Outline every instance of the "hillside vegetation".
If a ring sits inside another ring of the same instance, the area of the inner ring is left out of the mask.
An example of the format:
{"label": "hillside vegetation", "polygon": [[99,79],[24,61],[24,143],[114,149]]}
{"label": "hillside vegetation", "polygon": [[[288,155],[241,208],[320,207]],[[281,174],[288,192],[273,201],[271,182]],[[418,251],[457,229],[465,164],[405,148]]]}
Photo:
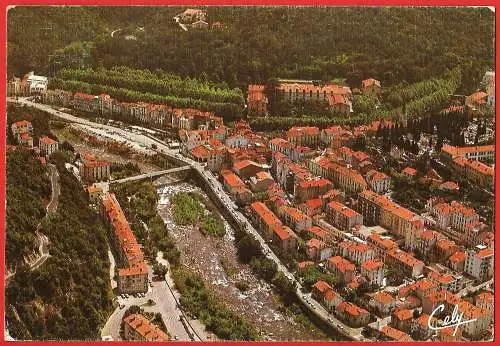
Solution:
{"label": "hillside vegetation", "polygon": [[[221,21],[227,26],[226,30],[201,30],[184,32],[173,20],[173,16],[185,9],[176,7],[44,7],[16,7],[8,12],[8,60],[9,76],[32,70],[51,74],[64,67],[100,67],[127,66],[141,69],[174,71],[184,77],[189,77],[244,89],[251,82],[263,83],[273,77],[299,78],[329,80],[343,77],[350,86],[359,86],[361,80],[370,77],[378,78],[386,86],[404,83],[412,83],[440,76],[445,70],[460,66],[462,75],[459,93],[469,93],[475,89],[486,69],[494,67],[494,13],[486,8],[467,8],[313,7],[210,7],[206,9],[208,22]],[[120,28],[132,33],[136,40],[128,40],[118,34],[111,38],[110,32]]]}
{"label": "hillside vegetation", "polygon": [[[109,278],[109,262],[107,252],[106,232],[97,214],[88,207],[88,198],[77,179],[64,168],[64,155],[58,152],[52,155],[60,176],[61,191],[57,212],[43,222],[41,230],[50,240],[49,251],[51,256],[39,267],[32,271],[19,266],[6,289],[6,318],[10,333],[15,339],[60,340],[99,340],[101,328],[112,308],[112,295]],[[26,178],[22,182],[11,180],[7,182],[7,201],[20,197],[11,193],[13,184],[23,185],[39,181],[42,174],[35,158],[23,152],[9,153],[8,168],[9,175],[18,179]],[[26,232],[18,219],[7,215],[8,231],[16,236],[21,232]],[[18,214],[29,215],[32,203],[38,203],[29,199],[20,199]]]}

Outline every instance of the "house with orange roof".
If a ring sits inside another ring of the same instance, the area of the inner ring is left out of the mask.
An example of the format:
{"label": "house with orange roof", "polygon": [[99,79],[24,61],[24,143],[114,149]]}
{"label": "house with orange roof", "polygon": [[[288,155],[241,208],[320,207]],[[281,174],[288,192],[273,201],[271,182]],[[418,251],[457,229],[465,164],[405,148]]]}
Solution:
{"label": "house with orange roof", "polygon": [[274,243],[278,245],[281,250],[285,252],[293,252],[297,250],[297,246],[296,244],[298,237],[288,226],[280,225],[273,229],[273,234],[272,239]]}
{"label": "house with orange roof", "polygon": [[336,309],[343,301],[344,303],[343,297],[337,292],[332,289],[327,289],[323,296],[323,304],[328,311],[332,312],[336,311]]}
{"label": "house with orange roof", "polygon": [[439,185],[439,190],[448,192],[453,193],[455,193],[459,191],[459,187],[457,183],[452,181],[446,181]]}
{"label": "house with orange roof", "polygon": [[358,328],[364,326],[368,324],[370,319],[370,313],[366,310],[350,302],[345,301],[342,302],[336,307],[335,312],[339,318],[350,326],[354,328]]}
{"label": "house with orange roof", "polygon": [[292,151],[295,146],[295,145],[284,139],[282,138],[276,137],[269,141],[269,149],[273,152],[278,152],[290,158]]}
{"label": "house with orange roof", "polygon": [[132,314],[123,318],[124,326],[124,336],[125,340],[130,341],[162,342],[166,342],[171,340],[169,335],[163,331],[157,326],[147,319],[144,315],[140,314]]}
{"label": "house with orange roof", "polygon": [[248,87],[248,95],[247,99],[248,111],[248,115],[253,116],[265,116],[267,113],[268,98],[265,95],[265,86],[261,85],[250,84]]}
{"label": "house with orange roof", "polygon": [[103,196],[103,191],[102,187],[98,186],[94,184],[88,187],[87,188],[87,192],[89,196],[91,203],[96,204],[100,201],[102,194]]}
{"label": "house with orange roof", "polygon": [[450,268],[459,273],[461,273],[464,271],[465,265],[466,253],[462,251],[458,251],[451,255],[448,259],[448,264]]}
{"label": "house with orange roof", "polygon": [[222,170],[221,173],[223,180],[223,184],[225,189],[240,203],[245,204],[251,201],[253,196],[250,190],[246,188],[246,186],[242,180],[238,176],[232,172],[228,170]]}
{"label": "house with orange roof", "polygon": [[468,207],[457,201],[453,201],[450,203],[438,203],[434,205],[430,202],[429,202],[431,214],[436,218],[437,226],[443,229],[450,227],[462,233],[466,231],[468,226],[479,220],[479,216],[473,208]]}
{"label": "house with orange roof", "polygon": [[383,285],[384,277],[384,263],[379,259],[371,259],[361,264],[361,275],[367,279],[370,285],[381,286]]}
{"label": "house with orange roof", "polygon": [[418,298],[422,299],[426,296],[435,292],[438,290],[438,283],[432,280],[425,278],[424,278],[417,281],[412,285],[412,289],[415,294]]}
{"label": "house with orange roof", "polygon": [[480,282],[486,281],[492,278],[494,273],[494,251],[490,248],[483,245],[477,245],[474,249],[466,251],[466,255],[465,264],[464,268],[466,273],[470,275]]}
{"label": "house with orange roof", "polygon": [[460,147],[454,146],[447,144],[443,144],[442,151],[442,156],[446,159],[450,161],[457,157],[462,157],[466,159],[477,160],[483,160],[489,158],[494,158],[495,154],[495,146],[493,145],[468,146],[464,147]]}
{"label": "house with orange roof", "polygon": [[363,216],[355,211],[340,203],[336,201],[332,201],[326,205],[326,211],[327,217],[330,223],[334,226],[345,232],[349,232],[355,227],[363,224]]}
{"label": "house with orange roof", "polygon": [[242,160],[244,161],[235,162],[233,165],[233,171],[239,176],[243,179],[248,179],[253,176],[254,176],[259,172],[266,171],[270,168],[267,165],[259,164],[253,161],[249,160]]}
{"label": "house with orange roof", "polygon": [[355,151],[351,149],[348,147],[342,147],[337,151],[339,151],[341,158],[347,163],[351,165],[356,168],[360,168],[359,167],[362,162],[368,161],[370,160],[370,156],[366,153],[361,151]]}
{"label": "house with orange roof", "polygon": [[392,310],[396,307],[397,301],[392,295],[384,291],[380,291],[371,295],[368,305],[376,311],[381,316],[389,316]]}
{"label": "house with orange roof", "polygon": [[417,170],[413,168],[409,167],[407,167],[403,169],[401,173],[405,176],[410,180],[411,180],[415,179],[417,174]]}
{"label": "house with orange roof", "polygon": [[413,320],[412,322],[411,329],[411,333],[415,338],[417,340],[423,341],[429,339],[435,332],[432,331],[428,326],[430,315],[426,314],[421,314],[418,318]]}
{"label": "house with orange roof", "polygon": [[461,300],[457,296],[450,292],[443,290],[439,290],[441,291],[436,291],[426,296],[422,300],[422,311],[425,313],[430,315],[439,305],[444,304],[445,308],[444,311],[440,312],[438,311],[435,313],[436,317],[445,316],[447,312],[451,312],[453,310],[454,306],[458,304]]}
{"label": "house with orange roof", "polygon": [[461,249],[460,248],[454,241],[446,238],[443,239],[441,239],[436,242],[435,251],[436,258],[438,258],[440,262],[445,263],[450,256]]}
{"label": "house with orange roof", "polygon": [[42,153],[47,157],[51,155],[53,153],[58,150],[58,142],[49,137],[45,136],[39,139],[39,146],[41,153]]}
{"label": "house with orange roof", "polygon": [[301,181],[296,185],[295,190],[295,197],[301,202],[311,199],[316,198],[322,195],[328,191],[332,189],[332,184],[330,180],[323,178],[317,178],[315,179],[310,179]]}
{"label": "house with orange roof", "polygon": [[322,280],[319,280],[312,286],[311,293],[312,298],[318,301],[322,301],[324,296],[327,291],[332,290],[333,290],[331,286],[326,282]]}
{"label": "house with orange roof", "polygon": [[313,238],[306,242],[306,254],[308,259],[312,260],[316,262],[321,262],[325,260],[330,257],[331,257],[332,253],[332,249],[326,245],[323,241],[315,238]]}
{"label": "house with orange roof", "polygon": [[394,249],[398,249],[398,244],[389,237],[381,235],[377,233],[373,233],[367,237],[367,243],[374,248],[376,257],[378,257],[384,260],[388,252]]}
{"label": "house with orange roof", "polygon": [[390,189],[391,184],[391,180],[389,176],[382,172],[381,172],[374,170],[370,170],[366,175],[366,180],[371,189],[377,193],[384,193]]}
{"label": "house with orange roof", "polygon": [[332,111],[338,109],[334,107],[338,102],[346,103],[349,107],[349,111],[352,111],[351,99],[352,95],[350,88],[332,84],[318,85],[311,81],[293,80],[280,80],[280,85],[275,90],[279,98],[292,103],[298,102],[315,103],[321,103],[329,105]]}
{"label": "house with orange roof", "polygon": [[269,172],[265,171],[260,171],[255,174],[255,176],[250,177],[250,187],[252,191],[257,192],[267,191],[268,187],[274,184],[275,182],[273,178]]}
{"label": "house with orange roof", "polygon": [[300,233],[304,232],[312,226],[312,219],[308,216],[298,209],[293,207],[285,206],[278,210],[278,215],[284,219],[285,224],[286,224],[293,228],[296,232]]}
{"label": "house with orange roof", "polygon": [[494,312],[494,304],[495,306],[494,296],[493,292],[487,291],[482,291],[475,296],[475,305],[479,308],[488,311],[492,316]]}
{"label": "house with orange roof", "polygon": [[321,130],[320,137],[320,141],[324,144],[333,148],[339,148],[347,144],[348,141],[353,138],[353,134],[351,131],[340,126],[334,126]]}
{"label": "house with orange roof", "polygon": [[481,162],[476,160],[467,160],[465,164],[465,168],[464,173],[466,177],[474,183],[484,187],[492,189],[494,185],[494,168]]}
{"label": "house with orange roof", "polygon": [[393,311],[391,315],[391,326],[397,329],[408,333],[410,332],[413,319],[413,311],[408,309],[402,308],[398,308]]}
{"label": "house with orange roof", "polygon": [[315,199],[310,199],[299,205],[298,208],[305,214],[310,217],[312,217],[321,213],[323,208],[323,203],[322,199],[318,198],[313,198]]}
{"label": "house with orange roof", "polygon": [[455,293],[463,287],[459,287],[459,281],[457,277],[448,273],[443,273],[435,271],[431,271],[428,275],[428,279],[435,284],[438,290],[445,290],[450,292]]}
{"label": "house with orange roof", "polygon": [[465,103],[468,107],[470,107],[474,110],[480,110],[484,111],[486,107],[487,103],[488,93],[487,93],[483,91],[478,91],[468,96],[467,97]]}
{"label": "house with orange roof", "polygon": [[320,131],[318,127],[293,127],[285,132],[285,136],[288,141],[292,144],[296,146],[304,146],[315,147],[319,144],[320,138]]}
{"label": "house with orange roof", "polygon": [[376,192],[367,189],[362,191],[358,195],[358,210],[363,216],[363,221],[365,225],[370,226],[378,225],[381,223],[382,207],[392,205],[393,202],[389,200],[384,196],[376,193]]}
{"label": "house with orange roof", "polygon": [[341,256],[348,259],[358,265],[360,265],[364,262],[371,260],[375,257],[375,252],[373,248],[369,245],[360,242],[347,240],[338,244],[338,250]]}
{"label": "house with orange roof", "polygon": [[316,155],[317,151],[307,146],[298,145],[294,147],[293,147],[291,151],[290,158],[292,161],[297,162],[302,162],[310,159]]}
{"label": "house with orange roof", "polygon": [[383,340],[387,341],[400,342],[411,342],[414,340],[408,334],[404,332],[389,326],[385,326],[380,329],[380,335],[382,339]]}
{"label": "house with orange roof", "polygon": [[335,275],[341,282],[345,282],[347,283],[351,282],[354,276],[355,270],[355,265],[347,260],[339,256],[335,256],[329,258],[326,265],[327,269]]}
{"label": "house with orange roof", "polygon": [[102,160],[98,160],[94,157],[90,155],[84,155],[81,160],[81,164],[79,168],[80,177],[85,181],[90,182],[94,182],[108,179],[110,175],[110,162]]}
{"label": "house with orange roof", "polygon": [[424,266],[425,266],[423,262],[417,259],[408,253],[402,250],[398,249],[393,249],[387,253],[386,260],[387,267],[391,267],[394,272],[403,277],[417,277],[422,275]]}
{"label": "house with orange roof", "polygon": [[472,341],[479,340],[485,336],[490,328],[493,321],[493,317],[490,311],[478,307],[465,300],[462,300],[457,304],[459,313],[463,313],[463,320],[474,320],[474,322],[464,324],[462,330],[462,334]]}
{"label": "house with orange roof", "polygon": [[442,239],[446,239],[446,237],[440,233],[429,229],[424,229],[424,231],[419,235],[419,239],[418,244],[416,249],[423,257],[428,259],[433,257],[432,256],[435,252],[435,248],[438,241]]}
{"label": "house with orange roof", "polygon": [[310,238],[314,238],[322,241],[328,244],[333,244],[334,240],[334,234],[330,231],[315,225],[315,226],[310,227],[307,231],[307,237]]}
{"label": "house with orange roof", "polygon": [[279,219],[264,203],[260,202],[255,202],[250,205],[252,212],[252,220],[256,225],[258,230],[265,234],[268,239],[272,239],[273,235],[275,229],[283,225]]}
{"label": "house with orange roof", "polygon": [[378,80],[371,78],[362,81],[362,88],[361,90],[363,94],[370,97],[379,98],[381,94],[381,84]]}

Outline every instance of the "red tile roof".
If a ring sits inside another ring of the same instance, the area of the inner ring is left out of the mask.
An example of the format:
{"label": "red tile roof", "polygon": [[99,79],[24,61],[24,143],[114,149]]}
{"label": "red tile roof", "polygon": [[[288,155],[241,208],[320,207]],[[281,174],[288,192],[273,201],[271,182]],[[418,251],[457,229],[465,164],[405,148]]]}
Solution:
{"label": "red tile roof", "polygon": [[46,136],[41,138],[40,137],[40,142],[41,142],[47,145],[52,145],[57,143],[56,141],[51,138],[50,138]]}
{"label": "red tile roof", "polygon": [[407,168],[404,168],[402,172],[406,174],[411,176],[415,176],[417,172],[414,168],[409,167],[405,167]]}
{"label": "red tile roof", "polygon": [[379,268],[383,268],[384,264],[380,259],[374,259],[372,260],[367,261],[363,263],[362,262],[361,268],[371,271],[381,269]]}
{"label": "red tile roof", "polygon": [[170,341],[170,337],[157,326],[152,323],[146,318],[140,314],[131,314],[123,319],[124,323],[129,326],[142,336],[145,340],[150,342],[155,341]]}

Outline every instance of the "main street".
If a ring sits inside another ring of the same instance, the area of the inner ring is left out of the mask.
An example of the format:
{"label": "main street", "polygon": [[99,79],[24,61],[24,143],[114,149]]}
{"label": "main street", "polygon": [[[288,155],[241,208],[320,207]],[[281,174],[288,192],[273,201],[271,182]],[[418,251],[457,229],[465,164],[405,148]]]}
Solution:
{"label": "main street", "polygon": [[183,162],[195,169],[206,182],[206,186],[212,189],[222,204],[231,214],[235,219],[244,224],[247,232],[252,235],[259,244],[266,257],[274,261],[281,272],[295,284],[297,297],[310,311],[331,327],[352,340],[359,341],[364,339],[361,333],[362,328],[352,328],[345,324],[327,311],[323,306],[313,299],[309,299],[302,291],[302,286],[288,269],[274,253],[263,238],[241,212],[237,211],[237,207],[225,191],[220,183],[210,171],[206,171],[204,166],[197,162],[180,154],[177,150],[173,150],[160,141],[144,135],[127,131],[117,127],[97,123],[62,112],[54,109],[50,106],[38,103],[31,102],[25,98],[7,98],[7,102],[14,102],[36,108],[45,111],[50,114],[68,121],[73,122],[116,133],[129,141],[138,143],[149,148],[154,144],[159,152]]}

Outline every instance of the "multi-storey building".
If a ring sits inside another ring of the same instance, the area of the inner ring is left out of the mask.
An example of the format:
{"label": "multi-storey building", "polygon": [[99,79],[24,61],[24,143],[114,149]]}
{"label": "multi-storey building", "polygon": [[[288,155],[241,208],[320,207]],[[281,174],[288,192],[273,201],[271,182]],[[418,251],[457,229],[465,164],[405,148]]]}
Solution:
{"label": "multi-storey building", "polygon": [[495,146],[493,145],[474,146],[466,147],[460,147],[452,146],[448,144],[444,144],[442,148],[442,153],[443,157],[451,161],[453,159],[457,157],[463,157],[467,159],[477,160],[481,160],[495,157]]}
{"label": "multi-storey building", "polygon": [[39,139],[39,146],[41,153],[48,157],[49,156],[53,153],[58,150],[58,142],[46,136]]}
{"label": "multi-storey building", "polygon": [[111,244],[118,255],[117,258],[120,268],[118,271],[118,278],[117,282],[118,292],[132,294],[140,292],[147,292],[148,288],[148,268],[146,264],[142,250],[136,239],[114,194],[107,194],[102,197],[101,202],[101,212],[105,219],[110,231]]}
{"label": "multi-storey building", "polygon": [[373,259],[365,262],[361,264],[361,275],[366,278],[371,285],[382,286],[384,278],[384,263],[379,259]]}
{"label": "multi-storey building", "polygon": [[267,113],[268,98],[265,95],[265,85],[248,85],[248,96],[247,100],[248,108],[248,112],[250,116],[265,116]]}
{"label": "multi-storey building", "polygon": [[105,180],[109,178],[110,174],[110,162],[97,160],[91,155],[83,155],[82,162],[79,169],[81,178],[86,181],[91,182]]}
{"label": "multi-storey building", "polygon": [[341,282],[347,283],[351,282],[354,277],[355,269],[355,265],[346,259],[339,256],[335,256],[329,258],[327,262],[327,269],[333,273]]}
{"label": "multi-storey building", "polygon": [[347,232],[351,231],[353,227],[363,225],[363,216],[355,211],[340,203],[336,201],[332,201],[326,205],[326,211],[329,221],[336,227],[343,231]]}
{"label": "multi-storey building", "polygon": [[466,273],[472,276],[481,282],[486,281],[493,277],[494,269],[494,253],[492,249],[484,246],[477,246],[475,249],[466,251],[466,255],[465,266],[464,268]]}
{"label": "multi-storey building", "polygon": [[165,342],[170,341],[169,335],[163,331],[157,326],[152,323],[144,316],[140,314],[132,314],[124,318],[123,317],[124,327],[124,334],[125,340],[132,341],[160,342]]}
{"label": "multi-storey building", "polygon": [[341,256],[350,260],[358,265],[371,260],[375,257],[375,253],[374,249],[370,246],[366,244],[354,241],[347,240],[338,244],[339,252]]}
{"label": "multi-storey building", "polygon": [[314,147],[318,145],[320,141],[320,132],[319,128],[315,127],[293,127],[288,130],[285,134],[287,140],[294,145],[299,146],[306,145],[304,146]]}
{"label": "multi-storey building", "polygon": [[399,275],[407,277],[416,277],[422,275],[424,267],[424,263],[406,252],[399,249],[393,249],[387,253],[386,259],[385,263],[395,271],[396,275]]}

